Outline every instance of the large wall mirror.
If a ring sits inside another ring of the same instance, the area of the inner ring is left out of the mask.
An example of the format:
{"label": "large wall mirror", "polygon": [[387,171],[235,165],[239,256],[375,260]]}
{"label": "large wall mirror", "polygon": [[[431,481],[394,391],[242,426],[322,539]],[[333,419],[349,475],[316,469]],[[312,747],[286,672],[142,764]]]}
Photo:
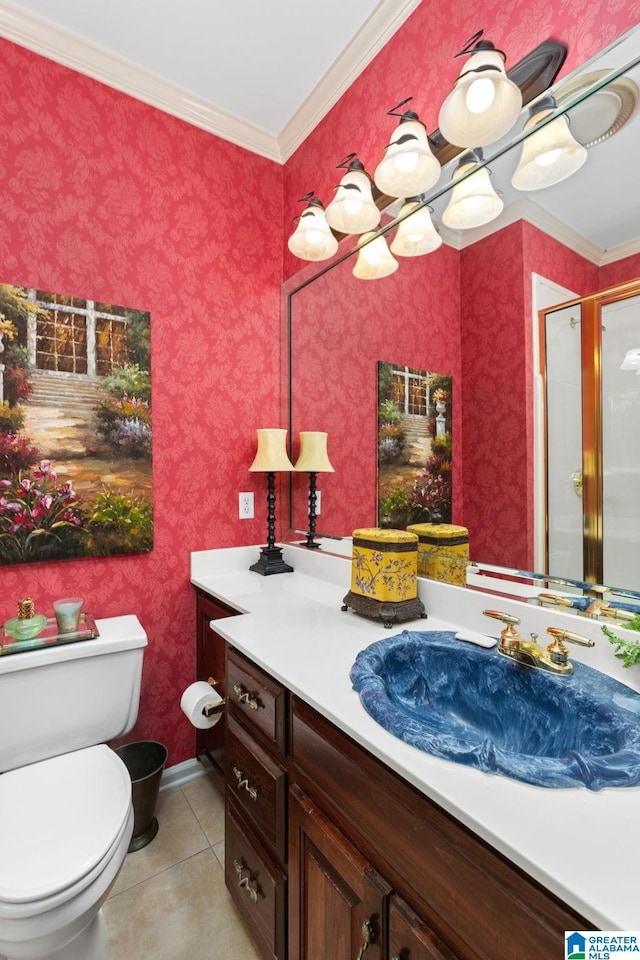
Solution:
{"label": "large wall mirror", "polygon": [[[635,493],[640,472],[640,365],[640,312],[640,240],[640,192],[637,169],[640,152],[640,30],[638,26],[551,90],[575,137],[587,146],[587,162],[567,180],[544,189],[523,192],[512,189],[511,180],[530,131],[523,132],[526,115],[508,141],[486,149],[484,162],[505,205],[502,215],[487,226],[455,231],[441,225],[451,188],[439,186],[427,200],[444,242],[433,254],[400,259],[396,273],[381,280],[359,280],[352,274],[357,237],[345,238],[332,265],[309,265],[288,283],[289,427],[294,460],[300,431],[327,431],[329,456],[336,472],[317,476],[322,502],[316,530],[333,537],[348,538],[355,528],[376,525],[377,409],[377,362],[382,360],[453,377],[453,522],[468,527],[472,560],[485,567],[534,572],[562,579],[585,580],[585,555],[594,548],[582,511],[587,500],[600,512],[595,524],[604,552],[615,557],[624,549],[624,562],[611,567],[611,585],[640,592],[640,500]],[[305,542],[299,531],[307,531],[308,476],[292,475],[289,540]],[[598,348],[597,367],[621,371],[606,383],[598,379],[599,413],[590,388],[566,384]],[[623,310],[602,298],[601,291],[622,285]],[[596,449],[584,447],[583,433],[597,414]],[[397,226],[390,208],[385,226],[390,240]],[[566,559],[577,528],[576,561]],[[569,420],[569,394],[579,407],[575,419]],[[593,482],[593,462],[600,457],[601,476]],[[590,580],[607,580],[602,565]],[[451,172],[445,168],[440,184],[449,183]],[[563,515],[567,502],[573,513],[570,521]],[[546,427],[564,425],[556,435]],[[572,448],[565,460],[555,454]]]}

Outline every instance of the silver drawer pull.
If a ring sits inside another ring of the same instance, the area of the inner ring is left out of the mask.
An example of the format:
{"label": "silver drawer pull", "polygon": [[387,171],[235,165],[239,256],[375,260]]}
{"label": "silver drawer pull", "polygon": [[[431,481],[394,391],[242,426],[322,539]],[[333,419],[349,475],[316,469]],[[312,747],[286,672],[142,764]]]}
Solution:
{"label": "silver drawer pull", "polygon": [[234,684],[233,689],[239,702],[247,705],[251,710],[257,711],[259,706],[258,700],[250,695],[245,688],[237,684]]}
{"label": "silver drawer pull", "polygon": [[258,789],[250,786],[247,778],[242,770],[234,766],[233,769],[234,774],[238,782],[237,787],[239,789],[245,789],[253,801],[257,801],[258,797]]}
{"label": "silver drawer pull", "polygon": [[360,948],[357,956],[357,960],[362,960],[365,951],[373,940],[374,934],[373,927],[370,920],[367,919],[363,922],[361,930],[363,938],[363,942]]}
{"label": "silver drawer pull", "polygon": [[244,887],[251,900],[255,904],[258,900],[258,893],[257,886],[251,886],[252,880],[250,872],[247,869],[248,876],[242,876],[242,875],[246,868],[242,861],[236,859],[233,861],[234,867],[238,876],[238,887]]}

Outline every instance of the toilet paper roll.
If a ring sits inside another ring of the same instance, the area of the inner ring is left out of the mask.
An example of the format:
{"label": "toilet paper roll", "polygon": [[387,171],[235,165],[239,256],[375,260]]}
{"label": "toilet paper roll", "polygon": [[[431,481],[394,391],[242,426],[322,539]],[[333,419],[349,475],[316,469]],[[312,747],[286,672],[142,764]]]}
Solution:
{"label": "toilet paper roll", "polygon": [[183,712],[188,718],[194,727],[201,729],[207,729],[213,727],[219,720],[222,714],[217,713],[207,718],[202,711],[208,706],[213,706],[222,702],[222,699],[209,683],[202,681],[198,681],[186,688],[181,697],[180,705]]}

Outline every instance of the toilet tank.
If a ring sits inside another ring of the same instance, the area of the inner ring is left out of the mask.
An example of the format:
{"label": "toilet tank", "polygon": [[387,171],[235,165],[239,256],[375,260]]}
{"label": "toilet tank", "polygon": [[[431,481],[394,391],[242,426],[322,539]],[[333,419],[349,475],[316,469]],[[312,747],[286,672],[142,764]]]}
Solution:
{"label": "toilet tank", "polygon": [[0,656],[0,772],[63,753],[111,740],[129,731],[135,723],[138,711],[144,649],[148,639],[136,616],[131,615],[95,621],[100,635],[96,638]]}

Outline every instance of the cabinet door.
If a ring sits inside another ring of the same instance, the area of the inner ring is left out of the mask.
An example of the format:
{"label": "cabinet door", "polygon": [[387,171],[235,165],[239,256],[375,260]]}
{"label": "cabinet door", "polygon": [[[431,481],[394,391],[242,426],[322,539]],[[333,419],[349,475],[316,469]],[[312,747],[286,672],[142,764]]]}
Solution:
{"label": "cabinet door", "polygon": [[436,935],[415,913],[402,898],[393,893],[389,902],[389,960],[455,960],[454,956]]}
{"label": "cabinet door", "polygon": [[[222,697],[226,697],[225,668],[225,641],[209,627],[210,621],[236,615],[237,611],[231,609],[198,590],[196,606],[197,680],[206,680],[213,677],[217,682],[216,690]],[[217,724],[208,730],[197,730],[196,749],[198,756],[205,754],[213,765],[213,771],[222,790],[224,790],[225,758],[225,738],[226,718],[224,712]]]}
{"label": "cabinet door", "polygon": [[353,846],[298,787],[293,786],[290,796],[289,911],[289,960],[364,960],[381,960],[383,954],[381,946],[386,935],[386,906],[390,887]]}

